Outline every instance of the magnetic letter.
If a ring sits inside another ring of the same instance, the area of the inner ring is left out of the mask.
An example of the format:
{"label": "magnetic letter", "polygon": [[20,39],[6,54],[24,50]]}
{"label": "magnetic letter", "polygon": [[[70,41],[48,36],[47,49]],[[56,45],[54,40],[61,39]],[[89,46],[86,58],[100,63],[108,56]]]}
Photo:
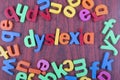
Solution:
{"label": "magnetic letter", "polygon": [[52,62],[51,64],[53,69],[54,69],[55,72],[58,78],[61,78],[63,73],[64,76],[68,74],[68,73],[63,70],[63,66],[62,63],[59,67],[59,69],[57,66],[55,62]]}
{"label": "magnetic letter", "polygon": [[109,52],[105,52],[104,57],[102,63],[102,67],[101,65],[102,69],[106,69],[110,71],[112,71],[112,63],[115,61],[113,59],[109,60],[110,53]]}
{"label": "magnetic letter", "polygon": [[107,71],[103,71],[101,72],[100,72],[97,78],[100,80],[111,80],[111,76],[110,73],[106,72]]}
{"label": "magnetic letter", "polygon": [[61,12],[62,8],[62,4],[58,4],[58,3],[51,2],[51,9],[50,7],[49,12],[55,14],[59,14]]}
{"label": "magnetic letter", "polygon": [[35,6],[34,10],[30,9],[28,10],[26,18],[27,18],[27,20],[34,22],[35,22],[38,14],[38,5],[35,5]]}
{"label": "magnetic letter", "polygon": [[95,11],[97,16],[106,15],[108,14],[108,9],[106,5],[102,4],[98,5],[95,9]]}
{"label": "magnetic letter", "polygon": [[[28,6],[26,5],[23,7],[23,5],[22,4],[18,3],[17,8],[16,8],[16,14],[22,18],[20,18],[20,22],[23,23],[25,22],[26,14],[28,10]],[[23,8],[22,8],[23,7]]]}
{"label": "magnetic letter", "polygon": [[36,75],[34,73],[30,73],[28,77],[28,80],[32,80],[32,78]]}
{"label": "magnetic letter", "polygon": [[40,71],[42,70],[37,69],[29,68],[28,72],[30,73],[39,74],[44,74],[45,76],[46,72],[44,72]]}
{"label": "magnetic letter", "polygon": [[105,19],[104,18],[106,17],[104,16],[97,16],[95,12],[94,12],[91,14],[93,18],[94,23],[95,22]]}
{"label": "magnetic letter", "polygon": [[47,21],[51,20],[51,16],[49,10],[50,9],[45,9],[45,11],[40,11],[39,13],[41,16],[42,17],[46,20],[49,20]]}
{"label": "magnetic letter", "polygon": [[98,64],[99,66],[100,62],[96,61],[94,62],[93,62],[91,67],[89,68],[92,72],[92,79],[96,79],[97,72],[99,69]]}
{"label": "magnetic letter", "polygon": [[67,33],[61,33],[60,36],[60,41],[59,39],[60,43],[60,44],[64,45],[68,44],[70,39],[70,35]]}
{"label": "magnetic letter", "polygon": [[58,27],[56,30],[55,39],[55,43],[53,44],[58,45],[59,44],[59,40],[60,30]]}
{"label": "magnetic letter", "polygon": [[9,58],[8,53],[8,51],[5,51],[3,47],[1,45],[0,47],[0,57],[2,57],[2,56],[6,59],[8,59]]}
{"label": "magnetic letter", "polygon": [[118,44],[117,43],[120,39],[120,35],[116,35],[116,37],[114,33],[111,29],[106,36],[105,39],[106,41],[107,39],[108,41],[109,37],[112,43],[112,44],[116,45],[114,44]]}
{"label": "magnetic letter", "polygon": [[78,79],[74,76],[65,76],[65,80],[76,80]]}
{"label": "magnetic letter", "polygon": [[4,31],[2,31],[2,36],[1,37],[3,41],[8,42],[12,42],[15,38],[16,37],[20,37],[20,33],[16,32]]}
{"label": "magnetic letter", "polygon": [[63,11],[64,15],[69,18],[73,18],[75,16],[76,12],[75,8],[74,8],[70,6],[66,6]]}
{"label": "magnetic letter", "polygon": [[78,7],[80,5],[81,1],[82,0],[77,0],[75,3],[74,0],[67,0],[70,6],[74,7]]}
{"label": "magnetic letter", "polygon": [[24,42],[25,46],[29,48],[32,47],[36,46],[34,35],[34,31],[32,29],[28,31],[30,32],[29,33],[30,35],[25,37],[24,40]]}
{"label": "magnetic letter", "polygon": [[[29,69],[23,68],[26,67],[29,68],[30,64],[29,62],[23,61],[19,61],[17,64],[16,70],[24,72],[26,72],[27,74],[28,70]],[[24,67],[23,67],[23,66],[24,66]]]}
{"label": "magnetic letter", "polygon": [[86,21],[90,20],[91,17],[90,12],[89,10],[85,9],[84,9],[80,11],[79,16],[82,21]]}
{"label": "magnetic letter", "polygon": [[55,74],[51,73],[47,73],[45,76],[41,75],[38,76],[39,79],[44,80],[50,80],[52,77],[52,80],[57,80],[57,78]]}
{"label": "magnetic letter", "polygon": [[[75,67],[75,71],[77,72],[76,75],[76,77],[80,77],[85,76],[87,75],[88,71],[86,67],[86,62],[84,58],[83,59],[75,60],[72,62],[76,65],[81,64],[81,66],[79,66]],[[76,71],[80,71],[80,73],[78,72]]]}
{"label": "magnetic letter", "polygon": [[102,45],[101,44],[100,49],[107,50],[112,50],[113,51],[113,55],[116,56],[118,55],[118,51],[111,43],[106,40],[104,40],[104,41],[106,45]]}
{"label": "magnetic letter", "polygon": [[94,33],[85,33],[84,36],[84,43],[87,44],[94,44]]}
{"label": "magnetic letter", "polygon": [[38,48],[33,50],[35,51],[33,52],[39,52],[42,48],[45,36],[44,33],[41,38],[40,38],[38,34],[35,34],[35,37]]}
{"label": "magnetic letter", "polygon": [[77,44],[80,44],[78,40],[78,37],[80,33],[78,32],[75,33],[73,32],[68,33],[70,34],[71,38],[70,44],[75,44],[73,43]]}
{"label": "magnetic letter", "polygon": [[54,34],[46,34],[45,39],[45,44],[48,45],[54,45],[54,38],[55,38]]}
{"label": "magnetic letter", "polygon": [[27,80],[27,73],[22,72],[18,72],[20,73],[17,73],[16,78],[16,80]]}
{"label": "magnetic letter", "polygon": [[83,0],[82,2],[82,6],[87,9],[92,9],[94,6],[94,1],[92,0]]}
{"label": "magnetic letter", "polygon": [[73,71],[74,67],[74,65],[72,61],[70,60],[65,60],[63,63],[64,66],[68,64],[70,66],[68,68],[64,68],[65,71],[68,72],[69,72]]}
{"label": "magnetic letter", "polygon": [[86,77],[82,77],[78,80],[91,80],[91,78]]}
{"label": "magnetic letter", "polygon": [[[40,8],[39,9],[43,11],[44,10],[50,7],[50,0],[37,0],[37,4],[38,4],[41,5]],[[45,4],[43,5],[40,4]]]}
{"label": "magnetic letter", "polygon": [[13,26],[13,25],[12,21],[8,20],[3,20],[2,22],[1,20],[0,27],[2,30],[12,30]]}
{"label": "magnetic letter", "polygon": [[7,46],[7,49],[9,56],[13,57],[21,55],[20,54],[20,52],[18,44],[14,44],[16,45],[13,45],[14,51],[11,46]]}
{"label": "magnetic letter", "polygon": [[15,68],[15,66],[11,65],[11,63],[15,63],[16,61],[16,59],[14,58],[12,59],[4,60],[3,63],[5,66],[1,67],[3,68],[1,69],[10,75],[11,75],[15,74],[11,71],[9,71]]}
{"label": "magnetic letter", "polygon": [[111,19],[109,20],[107,21],[109,22],[105,21],[104,24],[105,25],[103,31],[102,29],[102,34],[106,34],[109,29],[109,28],[113,28],[113,24],[117,23],[116,22],[116,20],[115,19]]}
{"label": "magnetic letter", "polygon": [[49,65],[48,61],[44,60],[45,59],[40,59],[42,60],[39,60],[37,64],[37,68],[41,70],[42,71],[47,71],[48,70],[50,65]]}
{"label": "magnetic letter", "polygon": [[9,7],[5,9],[4,13],[6,17],[6,18],[11,19],[13,19],[14,17],[15,21],[17,21],[18,23],[19,19],[19,18],[16,13],[13,7]]}

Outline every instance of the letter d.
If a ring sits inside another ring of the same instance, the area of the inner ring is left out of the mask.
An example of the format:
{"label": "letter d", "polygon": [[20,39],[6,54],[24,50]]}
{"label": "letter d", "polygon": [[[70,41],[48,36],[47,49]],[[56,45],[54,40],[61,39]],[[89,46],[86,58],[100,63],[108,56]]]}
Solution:
{"label": "letter d", "polygon": [[34,31],[32,30],[33,29],[29,30],[29,36],[27,36],[24,38],[24,42],[25,46],[29,48],[32,47],[36,46],[34,35]]}

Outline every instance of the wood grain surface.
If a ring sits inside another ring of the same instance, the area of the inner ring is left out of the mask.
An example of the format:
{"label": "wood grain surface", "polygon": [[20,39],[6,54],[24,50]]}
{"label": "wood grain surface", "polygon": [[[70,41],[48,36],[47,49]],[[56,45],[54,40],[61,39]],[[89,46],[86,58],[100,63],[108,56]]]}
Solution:
{"label": "wood grain surface", "polygon": [[[83,9],[82,5],[76,8],[77,9],[77,13],[74,18],[68,19],[68,18],[64,16],[63,12],[62,11],[59,15],[51,14],[51,20],[49,21],[44,20],[40,15],[37,18],[36,22],[30,22],[26,20],[25,23],[16,22],[16,21],[12,19],[12,20],[14,23],[14,27],[12,31],[20,32],[22,35],[21,37],[14,40],[13,42],[9,43],[4,42],[1,38],[0,39],[0,45],[4,47],[6,49],[7,46],[15,44],[19,44],[20,48],[21,55],[18,57],[14,57],[17,59],[17,63],[12,64],[16,66],[18,61],[23,60],[31,62],[31,66],[29,67],[36,68],[37,61],[41,59],[45,59],[49,61],[50,63],[55,61],[59,66],[63,61],[67,59],[74,60],[82,58],[85,58],[87,63],[87,68],[89,69],[89,68],[92,64],[92,62],[97,61],[103,62],[102,61],[104,54],[107,50],[102,50],[100,49],[100,45],[104,44],[103,40],[105,36],[101,34],[101,30],[103,29],[104,25],[104,21],[108,20],[112,18],[116,19],[117,21],[117,22],[112,29],[115,33],[116,34],[120,34],[120,0],[94,0],[96,6],[100,4],[104,4],[108,6],[109,12],[109,14],[105,16],[105,19],[98,22],[93,22],[92,19],[86,22],[81,21],[79,18],[79,11]],[[93,45],[57,45],[59,46],[52,45],[54,46],[43,45],[43,46],[42,50],[38,53],[37,54],[32,50],[35,48],[29,48],[25,47],[24,42],[24,37],[29,34],[28,33],[29,29],[33,29],[37,34],[42,35],[42,34],[55,33],[56,28],[60,28],[61,30],[61,32],[76,32],[81,28],[82,28],[84,33],[87,32],[94,32],[95,34],[95,44]],[[19,3],[30,6],[28,7],[30,8],[35,8],[33,7],[37,4],[36,1],[38,0],[0,0],[0,21],[5,20],[6,18],[4,14],[4,10],[8,7],[10,6],[14,6],[15,9],[17,5]],[[112,64],[113,70],[110,72],[109,73],[111,74],[112,78],[111,80],[119,80],[120,78],[119,73],[120,75],[120,54],[119,54],[116,56],[115,57],[112,53],[109,58],[114,59],[114,63]],[[15,80],[16,75],[18,72],[17,70],[13,70],[14,74],[13,76],[8,75],[8,74],[1,70],[3,63],[4,58],[0,57],[0,80]],[[67,0],[50,0],[56,2],[63,4],[63,6],[64,8],[67,4],[68,6]],[[115,46],[118,50],[119,52],[120,50],[120,40]],[[88,77],[91,77],[91,71],[89,70]],[[75,75],[74,71],[70,73],[68,74],[70,75]],[[36,75],[33,80],[39,80]],[[50,67],[49,71],[53,71],[54,70]],[[60,79],[58,80],[65,80],[64,77]],[[91,10],[89,11],[93,12],[95,7]],[[0,35],[1,37],[1,34],[2,30],[0,28]]]}

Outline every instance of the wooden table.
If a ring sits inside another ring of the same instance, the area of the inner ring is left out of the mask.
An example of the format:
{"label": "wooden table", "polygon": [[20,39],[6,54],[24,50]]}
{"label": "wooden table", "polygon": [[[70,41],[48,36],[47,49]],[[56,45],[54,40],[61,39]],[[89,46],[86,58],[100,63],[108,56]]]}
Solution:
{"label": "wooden table", "polygon": [[[63,12],[62,11],[59,15],[51,14],[51,20],[49,21],[44,20],[40,15],[37,18],[36,22],[31,22],[26,20],[25,23],[16,22],[14,19],[10,19],[14,22],[14,27],[12,31],[20,32],[23,35],[19,38],[16,38],[13,42],[7,43],[3,41],[0,38],[0,45],[4,47],[5,50],[8,45],[18,44],[20,46],[20,50],[21,54],[19,57],[12,57],[17,59],[17,62],[12,64],[15,66],[16,66],[18,61],[22,60],[29,61],[31,64],[31,66],[29,67],[36,68],[37,61],[41,59],[45,59],[49,61],[50,63],[55,61],[58,65],[62,64],[63,61],[67,59],[74,60],[84,58],[86,59],[87,68],[90,69],[89,68],[92,64],[92,62],[96,61],[100,61],[100,65],[99,65],[101,68],[102,60],[105,52],[109,50],[102,50],[100,49],[100,45],[104,44],[103,40],[105,36],[106,35],[101,34],[101,32],[104,26],[104,21],[106,21],[112,18],[116,19],[117,21],[117,22],[112,29],[115,33],[116,34],[120,34],[120,27],[119,29],[120,23],[120,9],[119,11],[120,5],[120,0],[94,0],[95,2],[95,6],[100,5],[98,4],[103,4],[107,5],[109,10],[109,13],[106,17],[105,15],[105,19],[97,22],[93,22],[92,19],[86,22],[84,22],[80,20],[78,15],[80,10],[84,9],[83,8],[82,5],[76,8],[77,12],[77,16],[76,14],[75,17],[70,19],[64,16]],[[38,53],[34,53],[34,48],[26,48],[23,41],[25,36],[29,34],[28,33],[29,29],[33,29],[35,33],[39,34],[39,35],[51,33],[55,33],[56,28],[60,28],[61,32],[77,32],[80,28],[83,29],[83,32],[94,32],[95,34],[95,41],[94,45],[62,45],[54,46],[43,45],[43,46],[42,50]],[[10,6],[14,6],[15,9],[17,5],[19,3],[30,6],[28,7],[30,8],[34,8],[35,5],[37,0],[1,0],[0,5],[0,21],[5,20],[6,18],[4,14],[4,10],[8,7]],[[112,65],[113,69],[112,71],[107,71],[111,74],[112,78],[111,80],[119,80],[120,76],[119,77],[120,71],[120,62],[119,58],[120,54],[119,54],[116,56],[115,57],[112,53],[110,56],[110,59],[114,59],[114,61]],[[14,72],[14,75],[12,76],[9,75],[3,71],[1,69],[3,65],[3,63],[2,63],[4,59],[2,56],[0,59],[0,80],[15,80],[16,74],[20,71],[15,70],[11,70]],[[50,0],[56,2],[63,4],[63,8],[64,7],[69,4],[67,4],[67,0]],[[119,52],[120,49],[120,42],[114,46],[116,47]],[[91,77],[91,71],[89,70],[88,77]],[[36,75],[33,80],[39,80]],[[75,75],[74,72],[72,72],[68,75]],[[89,11],[93,12],[95,7],[91,10]],[[50,67],[49,71],[53,71],[51,67]],[[63,78],[59,79],[60,80],[64,80],[64,76]],[[0,28],[0,35],[2,31]]]}

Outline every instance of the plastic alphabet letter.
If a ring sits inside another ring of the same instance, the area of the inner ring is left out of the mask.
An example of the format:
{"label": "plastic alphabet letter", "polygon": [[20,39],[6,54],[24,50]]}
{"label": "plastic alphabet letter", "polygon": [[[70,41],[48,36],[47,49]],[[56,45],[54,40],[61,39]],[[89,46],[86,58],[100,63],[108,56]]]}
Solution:
{"label": "plastic alphabet letter", "polygon": [[13,19],[14,18],[17,23],[19,20],[19,18],[16,13],[13,7],[9,7],[5,9],[4,13],[6,17],[6,18],[11,19]]}
{"label": "plastic alphabet letter", "polygon": [[12,42],[15,38],[16,37],[20,37],[20,33],[16,32],[4,31],[2,31],[2,34],[1,39],[6,42]]}
{"label": "plastic alphabet letter", "polygon": [[101,68],[104,69],[111,71],[112,71],[112,63],[115,61],[113,59],[109,60],[108,57],[109,59],[110,53],[109,52],[105,52],[104,57],[103,59]]}
{"label": "plastic alphabet letter", "polygon": [[65,60],[63,63],[63,65],[67,65],[68,63],[69,67],[68,68],[64,68],[64,69],[66,72],[70,72],[73,71],[74,67],[74,65],[72,61],[70,60]]}
{"label": "plastic alphabet letter", "polygon": [[79,37],[80,45],[83,45],[84,43],[83,39],[84,35],[83,34],[83,30],[81,29],[79,29],[80,34]]}
{"label": "plastic alphabet letter", "polygon": [[41,16],[42,17],[46,20],[50,21],[51,20],[51,16],[49,10],[50,9],[45,9],[45,11],[40,11],[39,13]]}
{"label": "plastic alphabet letter", "polygon": [[9,58],[8,53],[8,51],[5,51],[3,47],[1,45],[0,47],[0,57],[2,57],[2,56],[6,59],[8,59]]}
{"label": "plastic alphabet letter", "polygon": [[14,51],[11,46],[7,46],[7,50],[10,57],[15,57],[20,55],[20,52],[18,44],[14,44],[16,45],[13,45],[14,49]]}
{"label": "plastic alphabet letter", "polygon": [[48,78],[52,78],[52,80],[57,80],[57,78],[55,74],[51,73],[48,73],[44,76],[40,74],[38,77],[40,80],[51,80]]}
{"label": "plastic alphabet letter", "polygon": [[[78,60],[74,60],[73,63],[76,65],[81,64],[81,66],[75,66],[76,76],[78,78],[84,76],[86,76],[88,72],[87,68],[86,67],[86,62],[84,58]],[[80,73],[78,72],[76,71],[80,71]]]}
{"label": "plastic alphabet letter", "polygon": [[84,38],[84,43],[87,44],[94,44],[94,33],[90,32],[92,33],[86,33],[85,32],[84,37],[83,40]]}
{"label": "plastic alphabet letter", "polygon": [[34,31],[32,29],[28,31],[30,32],[29,33],[30,35],[25,37],[24,40],[24,42],[25,46],[29,48],[32,47],[36,46],[34,35]]}
{"label": "plastic alphabet letter", "polygon": [[33,52],[37,52],[36,53],[40,51],[43,45],[44,40],[45,36],[44,33],[41,38],[40,38],[38,34],[35,34],[35,37],[38,48],[33,50],[35,51]]}
{"label": "plastic alphabet letter", "polygon": [[10,63],[15,63],[16,61],[16,59],[14,57],[13,59],[3,60],[3,64],[6,66],[2,66],[2,70],[9,74],[9,75],[13,75],[14,73],[11,71],[9,71],[15,68],[15,66],[14,66]]}
{"label": "plastic alphabet letter", "polygon": [[113,28],[113,24],[117,23],[116,22],[116,20],[115,19],[112,19],[108,20],[108,23],[106,20],[104,23],[105,26],[103,30],[102,29],[102,34],[106,34],[109,29],[109,28]]}
{"label": "plastic alphabet letter", "polygon": [[70,6],[74,7],[78,7],[80,5],[81,1],[82,0],[77,0],[76,2],[72,2],[75,0],[67,0]]}
{"label": "plastic alphabet letter", "polygon": [[[37,4],[38,4],[41,5],[40,8],[38,8],[42,11],[50,7],[50,0],[37,0]],[[45,4],[43,5],[40,4]]]}
{"label": "plastic alphabet letter", "polygon": [[34,73],[30,73],[28,77],[28,80],[32,80],[32,78],[36,75]]}
{"label": "plastic alphabet letter", "polygon": [[106,72],[107,71],[103,71],[101,72],[100,72],[97,78],[100,80],[111,80],[111,76],[110,73]]}
{"label": "plastic alphabet letter", "polygon": [[92,9],[94,6],[94,1],[92,0],[83,0],[82,2],[82,6],[86,9]]}
{"label": "plastic alphabet letter", "polygon": [[[23,5],[22,4],[18,3],[17,8],[16,8],[16,14],[22,18],[20,18],[20,22],[23,23],[25,22],[26,14],[28,10],[28,6],[26,5],[23,7]],[[23,8],[22,8],[23,7]]]}
{"label": "plastic alphabet letter", "polygon": [[55,62],[53,62],[51,63],[53,70],[54,68],[54,71],[59,79],[60,78],[62,77],[62,73],[65,77],[68,73],[63,70],[63,66],[62,63],[59,67],[59,69],[57,66]]}
{"label": "plastic alphabet letter", "polygon": [[76,80],[78,79],[74,76],[65,76],[65,80]]}
{"label": "plastic alphabet letter", "polygon": [[108,9],[106,5],[102,4],[98,5],[95,9],[96,15],[98,16],[107,15],[108,13]]}
{"label": "plastic alphabet letter", "polygon": [[82,77],[78,80],[91,80],[91,78],[86,77]]}
{"label": "plastic alphabet letter", "polygon": [[60,36],[60,41],[59,39],[60,43],[60,44],[65,45],[69,43],[70,37],[68,33],[61,33]]}
{"label": "plastic alphabet letter", "polygon": [[[29,62],[23,61],[19,61],[17,64],[16,70],[24,72],[26,72],[27,74],[28,70],[29,69],[23,68],[26,67],[29,68],[30,64]],[[23,66],[24,66],[24,67],[23,67]]]}
{"label": "plastic alphabet letter", "polygon": [[80,33],[79,32],[73,33],[75,32],[71,32],[69,33],[71,37],[71,40],[69,44],[74,44],[72,43],[79,44],[80,44],[78,40],[78,37]]}
{"label": "plastic alphabet letter", "polygon": [[90,20],[91,17],[90,12],[89,10],[85,9],[84,9],[80,11],[79,16],[82,21],[86,21]]}
{"label": "plastic alphabet letter", "polygon": [[27,20],[34,22],[35,22],[38,14],[38,5],[35,5],[35,6],[34,10],[30,9],[28,10],[26,18],[27,18]]}
{"label": "plastic alphabet letter", "polygon": [[12,30],[13,26],[13,25],[12,21],[8,20],[3,20],[2,22],[1,20],[0,27],[2,30]]}
{"label": "plastic alphabet letter", "polygon": [[110,39],[113,45],[114,44],[115,45],[116,43],[117,45],[117,43],[120,39],[120,35],[116,35],[116,37],[114,33],[111,29],[106,36],[105,38],[107,41],[110,37]]}
{"label": "plastic alphabet letter", "polygon": [[106,17],[104,16],[97,16],[95,12],[94,12],[91,14],[94,22],[96,22],[104,19]]}
{"label": "plastic alphabet letter", "polygon": [[29,68],[29,71],[27,72],[37,74],[41,74],[45,75],[46,73],[47,72],[43,72],[38,69]]}
{"label": "plastic alphabet letter", "polygon": [[16,76],[16,80],[27,80],[27,73],[22,72],[18,72]]}
{"label": "plastic alphabet letter", "polygon": [[89,68],[92,72],[92,79],[96,79],[97,72],[99,69],[98,64],[99,66],[100,62],[96,61],[94,62],[93,62],[91,67]]}
{"label": "plastic alphabet letter", "polygon": [[51,2],[51,9],[50,7],[49,12],[55,14],[59,14],[61,12],[62,8],[62,4]]}
{"label": "plastic alphabet letter", "polygon": [[64,15],[69,18],[73,18],[75,16],[76,12],[75,8],[74,8],[70,6],[66,6],[63,11]]}
{"label": "plastic alphabet letter", "polygon": [[50,65],[49,65],[48,61],[44,60],[45,59],[40,59],[42,60],[39,60],[37,64],[37,68],[41,70],[42,71],[47,71],[48,70]]}
{"label": "plastic alphabet letter", "polygon": [[59,28],[56,29],[55,40],[54,44],[57,45],[59,44],[59,40],[60,30]]}
{"label": "plastic alphabet letter", "polygon": [[54,38],[55,38],[54,34],[46,34],[45,39],[45,44],[48,45],[54,45]]}
{"label": "plastic alphabet letter", "polygon": [[102,45],[101,44],[100,49],[107,50],[112,50],[113,51],[113,55],[116,56],[118,55],[118,51],[109,41],[105,40],[104,39],[104,43],[107,45]]}

